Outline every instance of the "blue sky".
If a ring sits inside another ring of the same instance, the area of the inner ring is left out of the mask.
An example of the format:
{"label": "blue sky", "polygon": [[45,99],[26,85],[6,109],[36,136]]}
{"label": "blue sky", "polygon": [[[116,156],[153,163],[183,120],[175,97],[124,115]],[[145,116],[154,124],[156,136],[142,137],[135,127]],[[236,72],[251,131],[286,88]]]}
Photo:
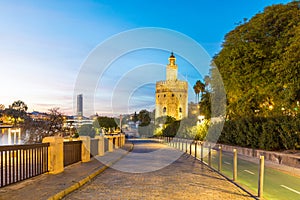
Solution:
{"label": "blue sky", "polygon": [[[83,1],[0,1],[0,83],[1,87],[0,104],[7,106],[16,100],[23,100],[28,106],[30,111],[36,110],[41,111],[46,111],[51,108],[58,107],[66,114],[73,114],[74,86],[82,65],[92,50],[108,38],[121,32],[136,28],[149,27],[157,27],[171,29],[186,35],[202,45],[211,57],[220,51],[225,34],[234,28],[236,24],[245,18],[249,19],[257,13],[263,11],[264,7],[273,4],[290,2],[282,0],[240,0],[224,1],[220,0],[202,1],[197,0],[183,1],[158,0],[144,1],[135,0],[121,1],[113,0],[93,1],[89,0]],[[114,109],[110,108],[112,92],[121,75],[138,66],[149,63],[155,63],[163,67],[167,64],[169,52],[156,50],[146,50],[139,52],[134,52],[123,56],[113,63],[114,67],[106,71],[103,75],[95,92],[95,107],[93,111],[83,112],[87,116],[96,112],[103,115],[115,115],[119,113],[137,111],[143,108],[153,109],[154,103],[154,83],[142,85],[130,93],[127,108],[115,107]],[[195,80],[201,79],[201,75],[197,75],[190,64],[178,56],[178,62],[180,78],[188,81],[191,87]],[[190,102],[194,99],[194,94],[190,88],[189,95]],[[139,79],[151,76],[151,74],[140,74]]]}

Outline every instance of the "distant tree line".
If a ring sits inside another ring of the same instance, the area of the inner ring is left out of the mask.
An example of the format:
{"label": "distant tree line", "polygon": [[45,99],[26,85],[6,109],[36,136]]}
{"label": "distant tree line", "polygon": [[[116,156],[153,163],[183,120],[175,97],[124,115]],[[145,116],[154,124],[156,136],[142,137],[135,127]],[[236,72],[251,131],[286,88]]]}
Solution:
{"label": "distant tree line", "polygon": [[37,143],[41,142],[43,138],[49,136],[62,135],[67,134],[63,126],[64,117],[58,108],[54,108],[50,109],[48,113],[45,113],[45,119],[34,119],[30,117],[27,113],[28,107],[23,101],[19,100],[14,102],[7,108],[1,106],[0,112],[1,122],[8,125],[12,125],[14,127],[18,127],[22,128],[22,134],[24,142],[29,143]]}

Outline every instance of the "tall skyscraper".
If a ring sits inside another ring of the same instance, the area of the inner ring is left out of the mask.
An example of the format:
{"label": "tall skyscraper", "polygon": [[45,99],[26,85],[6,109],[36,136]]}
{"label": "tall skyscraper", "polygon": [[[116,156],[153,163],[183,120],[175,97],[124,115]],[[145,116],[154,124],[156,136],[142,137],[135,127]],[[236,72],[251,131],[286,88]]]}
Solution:
{"label": "tall skyscraper", "polygon": [[82,117],[83,115],[83,96],[84,95],[80,94],[78,95],[77,96],[77,117]]}

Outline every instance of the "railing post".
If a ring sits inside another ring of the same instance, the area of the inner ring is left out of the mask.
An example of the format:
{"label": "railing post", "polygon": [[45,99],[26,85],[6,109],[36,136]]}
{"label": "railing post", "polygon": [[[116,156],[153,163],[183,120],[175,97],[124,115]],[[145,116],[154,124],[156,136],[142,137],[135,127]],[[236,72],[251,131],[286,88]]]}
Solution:
{"label": "railing post", "polygon": [[183,152],[183,139],[180,139],[181,152],[182,150]]}
{"label": "railing post", "polygon": [[264,156],[260,156],[260,163],[259,174],[258,189],[258,197],[261,198],[263,197],[263,192],[264,176]]}
{"label": "railing post", "polygon": [[185,152],[188,153],[188,142],[186,138],[185,145]]}
{"label": "railing post", "polygon": [[223,146],[219,145],[219,157],[218,168],[218,172],[221,172],[222,168],[222,147]]}
{"label": "railing post", "polygon": [[173,137],[173,147],[176,148],[176,139],[177,138]]}
{"label": "railing post", "polygon": [[211,156],[212,158],[211,153],[211,146],[209,143],[209,148],[208,152],[209,150],[208,155],[208,166],[211,167]]}
{"label": "railing post", "polygon": [[177,138],[173,137],[173,147],[176,148],[176,139]]}
{"label": "railing post", "polygon": [[236,181],[237,179],[237,150],[235,149],[233,149],[234,156],[233,159],[233,181]]}
{"label": "railing post", "polygon": [[193,142],[195,143],[195,147],[194,152],[195,150],[194,155],[196,160],[197,156],[197,141]]}
{"label": "railing post", "polygon": [[201,146],[201,150],[200,154],[201,152],[201,157],[200,158],[202,163],[203,161],[203,157],[204,151],[203,153],[204,149],[204,145],[202,141],[200,145],[201,145],[200,148]]}
{"label": "railing post", "polygon": [[188,154],[192,155],[192,142],[190,142],[189,147],[189,151],[190,153]]}
{"label": "railing post", "polygon": [[60,173],[64,171],[64,164],[63,145],[63,138],[61,137],[57,137],[47,137],[43,138],[42,142],[45,143],[49,143],[50,145],[48,148],[48,169],[50,174],[55,174]]}
{"label": "railing post", "polygon": [[90,141],[90,137],[88,136],[80,136],[79,139],[80,140],[82,141],[81,154],[81,161],[84,162],[89,162],[90,160],[90,147],[91,149]]}
{"label": "railing post", "polygon": [[99,156],[103,156],[104,154],[104,136],[100,135],[102,136],[97,136],[94,138],[98,139],[98,154]]}

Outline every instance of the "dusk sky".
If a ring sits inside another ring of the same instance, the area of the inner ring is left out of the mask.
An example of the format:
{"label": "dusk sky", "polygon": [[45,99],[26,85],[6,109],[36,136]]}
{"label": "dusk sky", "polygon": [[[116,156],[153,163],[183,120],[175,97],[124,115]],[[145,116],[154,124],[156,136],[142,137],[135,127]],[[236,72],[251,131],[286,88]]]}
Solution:
{"label": "dusk sky", "polygon": [[[8,106],[18,99],[23,101],[29,106],[28,111],[40,111],[45,112],[52,107],[59,107],[62,112],[69,115],[75,114],[73,109],[76,93],[74,89],[78,75],[84,62],[95,48],[109,38],[121,32],[137,28],[150,27],[155,27],[173,30],[189,37],[201,45],[211,58],[220,51],[225,34],[234,29],[237,23],[241,22],[245,18],[249,19],[256,14],[263,11],[264,7],[274,4],[291,2],[283,0],[232,0],[224,1],[220,0],[202,1],[197,0],[183,1],[167,0],[163,1],[155,0],[147,1],[135,0],[121,1],[113,0],[93,1],[89,0],[83,1],[40,1],[12,0],[10,1],[0,1],[0,82],[1,86],[0,103]],[[97,112],[100,115],[116,115],[120,113],[138,111],[143,108],[153,109],[155,102],[155,78],[164,78],[164,73],[158,73],[166,66],[171,51],[175,52],[179,69],[179,78],[189,81],[189,101],[193,101],[195,97],[192,87],[196,80],[203,78],[206,74],[198,75],[188,61],[176,54],[174,49],[164,50],[155,50],[147,49],[126,54],[114,61],[111,67],[98,80],[98,85],[95,91],[95,105],[93,111],[89,110],[84,111],[84,115],[88,116]],[[123,81],[119,78],[126,75],[131,82],[153,78],[153,83],[137,85],[134,91],[130,91],[129,99],[125,99],[128,105],[124,104],[125,108],[121,105],[111,109],[113,91]],[[149,63],[154,64],[148,67],[156,67],[153,73],[134,73],[138,79],[136,81],[129,72],[140,66],[150,65]]]}

